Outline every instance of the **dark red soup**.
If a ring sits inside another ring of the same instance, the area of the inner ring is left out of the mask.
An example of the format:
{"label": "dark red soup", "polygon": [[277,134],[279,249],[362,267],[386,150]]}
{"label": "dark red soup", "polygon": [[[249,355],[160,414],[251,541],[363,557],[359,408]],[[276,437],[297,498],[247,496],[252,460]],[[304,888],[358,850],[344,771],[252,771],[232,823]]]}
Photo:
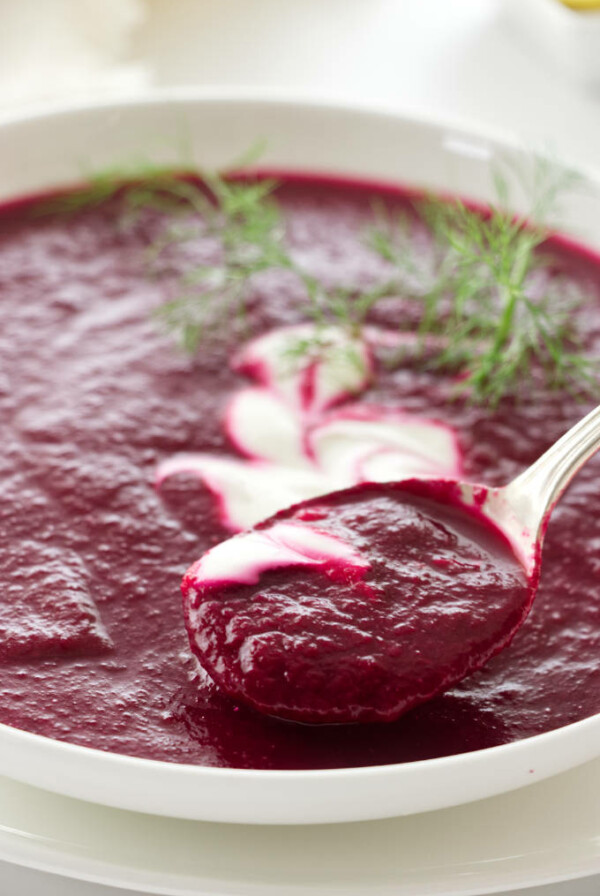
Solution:
{"label": "dark red soup", "polygon": [[[410,480],[404,483],[365,483],[293,506],[248,532],[223,543],[191,568],[183,580],[184,608],[191,647],[201,665],[226,693],[271,716],[310,723],[390,722],[449,687],[480,666],[507,643],[529,609],[533,589],[503,534],[479,513],[460,504],[455,484]],[[216,558],[217,580],[210,574],[210,565]],[[293,564],[297,553],[306,565]],[[263,556],[257,574],[257,555]]]}
{"label": "dark red soup", "polygon": [[[154,212],[123,227],[117,200],[69,216],[33,217],[27,204],[4,209],[0,216],[0,301],[2,305],[0,407],[4,436],[0,478],[3,545],[0,563],[0,722],[76,744],[155,759],[215,766],[271,769],[348,767],[424,759],[501,744],[566,725],[600,711],[600,459],[588,463],[554,513],[545,542],[541,585],[531,613],[509,647],[460,684],[387,724],[312,726],[265,716],[227,697],[199,670],[189,650],[179,590],[182,575],[192,562],[231,533],[214,491],[196,476],[180,472],[155,487],[156,466],[182,451],[235,460],[241,455],[224,426],[224,412],[236,392],[252,385],[247,370],[231,364],[232,347],[224,338],[205,343],[193,361],[176,351],[157,326],[151,311],[172,297],[192,256],[198,263],[215,249],[208,237],[162,256],[150,279],[145,252],[158,227]],[[441,422],[457,434],[465,477],[502,485],[531,462],[586,411],[565,394],[534,386],[518,404],[506,398],[495,411],[451,399],[453,384],[444,375],[419,371],[409,357],[396,368],[380,365],[353,405],[352,415],[398,412]],[[357,184],[290,178],[279,190],[290,248],[305,269],[332,286],[363,288],[386,276],[385,262],[365,246],[364,231],[372,217],[374,190]],[[299,285],[288,272],[270,270],[254,280],[247,325],[255,335],[300,322]],[[600,349],[600,268],[593,257],[558,242],[551,245],[555,271],[573,277],[589,294],[584,327],[589,350]],[[372,325],[414,324],[414,303],[403,297],[377,305]],[[390,190],[388,201],[402,206],[404,199]]]}

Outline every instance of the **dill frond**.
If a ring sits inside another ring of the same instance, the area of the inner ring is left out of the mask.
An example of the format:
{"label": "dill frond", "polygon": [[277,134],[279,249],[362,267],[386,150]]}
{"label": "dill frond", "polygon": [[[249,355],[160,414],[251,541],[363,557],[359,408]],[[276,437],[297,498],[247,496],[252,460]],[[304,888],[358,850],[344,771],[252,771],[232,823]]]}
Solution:
{"label": "dill frond", "polygon": [[[423,359],[424,366],[462,371],[458,389],[467,393],[471,401],[495,406],[505,395],[517,396],[536,371],[550,388],[565,389],[583,396],[599,391],[597,363],[582,353],[575,312],[586,298],[567,278],[551,273],[549,261],[539,249],[550,233],[546,222],[564,191],[574,183],[574,175],[557,170],[542,160],[534,168],[530,215],[517,217],[508,211],[510,192],[505,174],[496,171],[495,182],[498,201],[483,212],[469,207],[460,200],[444,201],[431,197],[415,204],[416,212],[432,234],[434,243],[428,276],[420,275],[422,310],[419,332],[424,346],[427,335],[442,337],[438,353]],[[369,235],[369,244],[404,276],[408,269],[406,257],[411,254],[411,233],[404,216],[397,222],[386,221]]]}
{"label": "dill frond", "polygon": [[[471,401],[495,406],[504,396],[517,396],[532,374],[541,375],[548,387],[578,394],[598,393],[598,367],[583,351],[575,313],[585,299],[570,280],[556,275],[540,247],[549,235],[549,223],[565,190],[574,185],[575,177],[540,158],[526,174],[519,169],[494,172],[497,201],[481,212],[456,199],[450,201],[429,197],[415,203],[413,211],[392,212],[380,201],[374,204],[375,222],[366,235],[367,244],[389,265],[390,276],[370,289],[326,288],[308,272],[299,267],[286,247],[284,222],[276,198],[277,183],[270,179],[233,178],[224,173],[191,171],[156,165],[143,160],[95,173],[84,187],[48,200],[38,206],[37,213],[74,214],[118,197],[122,205],[122,224],[129,225],[148,209],[165,216],[163,228],[147,249],[147,258],[152,265],[168,250],[195,241],[200,235],[213,237],[218,250],[215,263],[191,264],[180,278],[178,294],[155,312],[162,325],[185,351],[193,354],[208,336],[243,333],[253,277],[263,271],[283,268],[293,273],[304,287],[303,316],[314,323],[314,337],[303,338],[291,352],[295,363],[309,363],[316,354],[333,350],[325,333],[332,325],[347,335],[350,352],[352,341],[361,338],[370,314],[380,300],[404,294],[418,299],[421,310],[417,336],[422,367],[451,370]],[[509,173],[531,197],[528,215],[511,215]],[[416,235],[424,226],[431,236],[416,246]]]}

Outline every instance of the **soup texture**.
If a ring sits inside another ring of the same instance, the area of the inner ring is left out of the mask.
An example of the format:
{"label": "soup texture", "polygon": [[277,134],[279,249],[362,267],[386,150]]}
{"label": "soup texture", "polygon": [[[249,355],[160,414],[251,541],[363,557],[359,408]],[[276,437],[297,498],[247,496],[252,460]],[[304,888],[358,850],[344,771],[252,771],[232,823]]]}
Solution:
{"label": "soup texture", "polygon": [[[554,512],[544,546],[540,588],[529,617],[510,645],[470,677],[391,722],[314,726],[267,716],[226,695],[197,664],[190,650],[181,605],[180,580],[191,563],[222,540],[295,502],[367,480],[399,480],[411,476],[462,477],[500,486],[526,467],[587,410],[565,391],[552,391],[534,379],[519,400],[504,398],[495,409],[455,397],[455,377],[420,367],[409,349],[395,365],[386,364],[387,333],[414,329],[419,313],[410,291],[377,303],[370,316],[371,343],[357,348],[360,364],[338,368],[336,376],[317,363],[306,376],[280,369],[271,341],[306,328],[300,284],[288,270],[269,269],[253,277],[245,324],[249,336],[219,332],[191,357],[177,351],[152,314],[180,288],[182,273],[215,253],[212,236],[173,246],[161,253],[148,277],[147,249],[161,229],[161,211],[150,210],[124,225],[119,198],[71,215],[34,216],[34,200],[4,207],[0,213],[0,416],[5,436],[0,462],[2,549],[0,553],[0,723],[72,743],[151,759],[225,767],[272,769],[335,768],[413,761],[490,747],[553,729],[600,712],[600,460],[587,463]],[[363,290],[386,278],[386,261],[367,245],[363,234],[373,220],[373,197],[379,196],[393,208],[404,208],[408,200],[401,191],[342,181],[289,176],[277,190],[290,251],[306,271],[330,287]],[[544,247],[553,257],[550,276],[568,275],[588,296],[580,313],[588,352],[600,350],[599,261],[591,254],[555,238]],[[415,251],[431,251],[426,233]]]}

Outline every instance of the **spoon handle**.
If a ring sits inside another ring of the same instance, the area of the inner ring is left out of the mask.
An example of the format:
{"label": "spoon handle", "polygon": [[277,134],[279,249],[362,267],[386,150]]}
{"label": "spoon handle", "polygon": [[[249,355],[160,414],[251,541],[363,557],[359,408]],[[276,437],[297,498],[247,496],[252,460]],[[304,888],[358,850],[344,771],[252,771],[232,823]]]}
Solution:
{"label": "spoon handle", "polygon": [[600,448],[600,406],[598,406],[570,429],[535,462],[505,488],[506,497],[510,500],[518,499],[522,516],[533,532],[539,529],[571,480],[584,463]]}

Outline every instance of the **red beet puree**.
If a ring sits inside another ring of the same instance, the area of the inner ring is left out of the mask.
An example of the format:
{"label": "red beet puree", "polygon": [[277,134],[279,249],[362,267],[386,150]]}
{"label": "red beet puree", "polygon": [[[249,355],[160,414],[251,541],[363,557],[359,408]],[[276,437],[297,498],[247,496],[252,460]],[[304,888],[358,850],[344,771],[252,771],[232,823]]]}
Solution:
{"label": "red beet puree", "polygon": [[482,516],[458,503],[453,484],[413,482],[399,484],[361,485],[298,505],[214,548],[189,570],[182,584],[186,622],[192,649],[203,667],[224,691],[261,711],[292,720],[315,723],[391,721],[475,671],[510,640],[529,608],[534,591],[501,532]]}
{"label": "red beet puree", "polygon": [[[215,250],[213,238],[169,250],[147,277],[147,246],[160,230],[156,211],[123,228],[117,202],[67,217],[35,218],[27,205],[0,211],[0,419],[3,435],[0,463],[0,679],[0,722],[79,745],[160,760],[215,766],[272,769],[349,767],[424,759],[506,743],[582,719],[600,711],[600,457],[586,465],[552,515],[543,550],[541,583],[532,610],[510,645],[465,680],[386,725],[303,725],[266,716],[229,697],[199,670],[190,652],[181,609],[180,581],[189,563],[232,534],[214,494],[196,475],[179,472],[155,490],[156,466],[182,452],[240,462],[242,446],[233,443],[225,427],[234,396],[258,383],[232,364],[232,346],[225,340],[209,342],[192,361],[179,353],[157,327],[151,311],[181,291],[181,275],[193,263],[210,263]],[[300,436],[312,439],[313,458],[331,459],[331,439],[343,427],[413,419],[437,421],[458,437],[464,479],[500,486],[530,464],[586,411],[569,397],[533,383],[518,405],[508,399],[495,410],[453,400],[454,384],[439,373],[418,371],[409,357],[392,368],[376,355],[376,369],[361,395],[322,413],[319,432],[303,417]],[[386,263],[364,245],[376,194],[400,210],[406,202],[399,193],[343,182],[291,178],[278,192],[290,248],[305,269],[332,287],[362,287],[390,279]],[[285,271],[269,271],[254,281],[247,323],[254,336],[301,323],[298,286]],[[543,248],[553,259],[552,271],[566,273],[584,288],[590,300],[582,313],[586,348],[600,353],[599,266],[595,259],[554,241]],[[377,326],[414,328],[420,306],[407,285],[406,293],[377,306],[370,322]],[[335,587],[320,570],[302,572],[303,595]],[[373,456],[365,439],[359,461],[374,471],[397,450]],[[364,584],[384,592],[384,577],[373,557],[367,556],[378,582]],[[360,533],[351,534],[349,522],[342,535],[361,554]],[[277,575],[290,576],[284,570],[269,572],[267,593],[274,597]],[[414,250],[426,253],[431,242],[424,232]],[[355,603],[352,584],[343,594]],[[265,468],[250,460],[255,475]]]}

